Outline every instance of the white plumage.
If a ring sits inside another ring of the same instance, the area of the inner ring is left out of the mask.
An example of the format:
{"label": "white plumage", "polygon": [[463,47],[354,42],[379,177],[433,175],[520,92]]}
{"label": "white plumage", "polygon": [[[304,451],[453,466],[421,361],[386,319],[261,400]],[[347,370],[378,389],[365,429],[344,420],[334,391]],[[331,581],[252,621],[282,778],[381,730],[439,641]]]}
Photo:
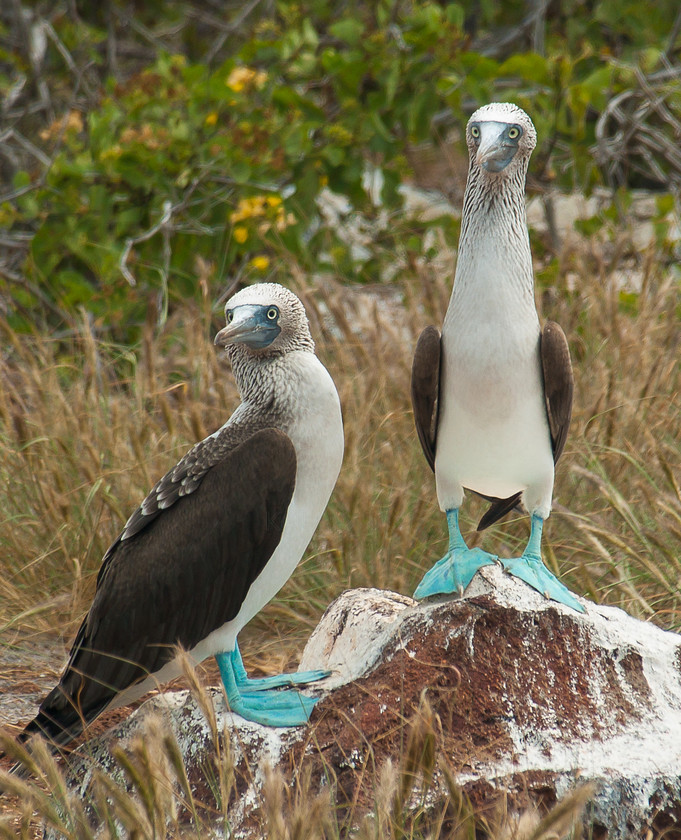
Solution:
{"label": "white plumage", "polygon": [[226,304],[226,324],[214,341],[227,349],[242,402],[219,430],[194,446],[152,489],[104,556],[93,603],[77,635],[65,672],[22,735],[38,732],[56,744],[66,743],[105,709],[124,704],[180,673],[173,647],[181,644],[197,663],[215,654],[231,709],[253,720],[272,725],[295,725],[306,722],[315,700],[287,688],[321,678],[319,672],[276,676],[253,681],[247,677],[237,645],[237,634],[276,594],[295,570],[322,516],[340,470],[344,445],[340,402],[333,381],[317,357],[303,304],[293,293],[277,284],[252,285],[233,296]]}
{"label": "white plumage", "polygon": [[412,398],[417,429],[424,452],[435,473],[439,506],[447,515],[450,539],[448,554],[426,574],[416,591],[417,597],[464,590],[479,567],[499,559],[479,549],[469,550],[459,528],[458,513],[467,489],[486,497],[492,504],[478,526],[484,529],[522,502],[533,518],[530,539],[522,557],[501,561],[508,571],[555,598],[581,610],[573,596],[544,568],[539,551],[543,522],[550,515],[554,478],[554,465],[563,448],[570,420],[573,384],[568,346],[560,327],[551,321],[541,330],[534,299],[534,277],[525,209],[525,182],[529,160],[537,141],[534,126],[525,112],[510,103],[494,103],[478,109],[469,119],[466,135],[470,163],[466,187],[455,278],[441,337],[434,327],[425,328],[416,347],[412,379]]}

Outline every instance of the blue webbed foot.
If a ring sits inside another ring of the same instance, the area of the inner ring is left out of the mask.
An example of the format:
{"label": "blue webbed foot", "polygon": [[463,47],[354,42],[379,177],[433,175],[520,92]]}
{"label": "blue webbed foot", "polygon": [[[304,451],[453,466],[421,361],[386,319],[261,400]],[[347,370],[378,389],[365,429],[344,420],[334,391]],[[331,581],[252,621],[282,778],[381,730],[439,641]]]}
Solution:
{"label": "blue webbed foot", "polygon": [[549,599],[554,600],[572,608],[579,612],[585,612],[585,609],[567,587],[554,576],[546,567],[541,559],[540,546],[543,523],[540,517],[534,515],[532,519],[531,534],[525,551],[520,557],[500,560],[507,572],[514,576],[519,578]]}
{"label": "blue webbed foot", "polygon": [[237,685],[242,692],[257,692],[277,688],[298,685],[304,685],[318,681],[330,676],[331,672],[323,670],[315,670],[280,674],[269,677],[257,678],[249,678],[245,669],[237,641],[231,654],[224,654],[231,656],[234,674]]}
{"label": "blue webbed foot", "polygon": [[496,557],[478,548],[470,549],[466,548],[450,551],[429,570],[418,585],[414,593],[415,599],[421,599],[438,594],[463,593],[478,570],[497,561]]}
{"label": "blue webbed foot", "polygon": [[315,680],[328,676],[328,672],[322,671],[297,674],[285,674],[259,680],[250,680],[247,676],[238,648],[233,651],[217,654],[216,657],[230,710],[248,720],[269,726],[278,727],[299,726],[307,723],[318,698],[309,697],[290,687],[300,677],[300,682],[311,682],[310,675],[321,674]]}
{"label": "blue webbed foot", "polygon": [[458,524],[458,509],[446,511],[449,531],[449,548],[447,554],[436,563],[425,575],[414,592],[414,597],[420,599],[439,594],[463,593],[478,570],[497,561],[497,557],[479,548],[468,549]]}

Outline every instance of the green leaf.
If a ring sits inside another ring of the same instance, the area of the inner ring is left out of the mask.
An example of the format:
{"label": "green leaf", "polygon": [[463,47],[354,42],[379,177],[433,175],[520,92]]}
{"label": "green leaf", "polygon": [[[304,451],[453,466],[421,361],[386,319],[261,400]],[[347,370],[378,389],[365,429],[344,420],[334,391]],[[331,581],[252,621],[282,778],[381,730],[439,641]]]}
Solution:
{"label": "green leaf", "polygon": [[31,179],[29,173],[23,170],[19,170],[14,174],[13,181],[13,185],[14,189],[21,189],[30,185],[31,183]]}
{"label": "green leaf", "polygon": [[675,202],[673,194],[663,194],[657,196],[655,200],[656,207],[658,218],[662,218],[673,212],[675,207]]}
{"label": "green leaf", "polygon": [[340,166],[345,157],[345,149],[331,145],[327,145],[322,150],[321,155],[334,167]]}
{"label": "green leaf", "polygon": [[445,7],[445,14],[448,22],[453,25],[462,32],[464,28],[466,14],[463,6],[457,3],[451,3]]}
{"label": "green leaf", "polygon": [[524,80],[534,82],[540,84],[548,84],[550,81],[547,59],[536,53],[527,53],[523,54],[516,54],[511,57],[501,64],[497,71],[499,76],[505,77],[507,76],[518,77]]}
{"label": "green leaf", "polygon": [[393,143],[394,138],[380,116],[380,114],[374,111],[369,116],[370,121],[378,135],[384,140],[389,143]]}
{"label": "green leaf", "polygon": [[576,219],[574,222],[575,229],[584,236],[592,236],[599,232],[605,223],[604,217],[600,215],[595,215],[591,217],[583,219]]}
{"label": "green leaf", "polygon": [[393,170],[383,168],[382,172],[384,180],[383,186],[381,192],[381,198],[385,206],[392,207],[401,202],[401,198],[398,189],[401,183],[401,179],[399,173]]}
{"label": "green leaf", "polygon": [[364,24],[359,20],[352,18],[345,18],[330,26],[329,33],[335,38],[346,43],[351,46],[356,46],[360,41],[364,32]]}
{"label": "green leaf", "polygon": [[250,165],[245,161],[232,161],[229,171],[229,175],[238,183],[248,183],[252,170]]}

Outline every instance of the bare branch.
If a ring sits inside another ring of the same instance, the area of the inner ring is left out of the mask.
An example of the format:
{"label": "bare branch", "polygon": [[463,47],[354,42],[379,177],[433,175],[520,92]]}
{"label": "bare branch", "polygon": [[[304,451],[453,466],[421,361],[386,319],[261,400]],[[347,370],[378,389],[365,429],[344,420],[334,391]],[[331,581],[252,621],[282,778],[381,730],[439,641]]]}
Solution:
{"label": "bare branch", "polygon": [[52,160],[40,149],[15,129],[10,129],[0,135],[0,143],[6,143],[10,140],[15,140],[22,148],[41,162],[44,166],[49,167],[52,165]]}
{"label": "bare branch", "polygon": [[236,31],[251,13],[263,0],[250,0],[236,17],[225,27],[206,54],[205,60],[209,67],[217,54],[222,48],[229,35]]}
{"label": "bare branch", "polygon": [[127,262],[129,258],[130,252],[133,246],[148,240],[169,225],[173,212],[173,204],[167,199],[163,205],[163,211],[162,216],[158,223],[142,234],[137,237],[131,237],[126,239],[119,261],[119,267],[121,272],[131,286],[136,286],[136,280],[134,276],[127,266]]}

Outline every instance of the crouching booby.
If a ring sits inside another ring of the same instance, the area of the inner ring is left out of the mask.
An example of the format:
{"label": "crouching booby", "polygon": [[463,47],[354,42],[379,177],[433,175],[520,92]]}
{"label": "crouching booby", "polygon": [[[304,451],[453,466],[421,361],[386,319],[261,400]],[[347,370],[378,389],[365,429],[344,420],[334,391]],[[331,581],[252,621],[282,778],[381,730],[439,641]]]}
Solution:
{"label": "crouching booby", "polygon": [[34,720],[25,727],[21,740],[39,732],[56,746],[67,743],[104,710],[127,703],[180,672],[173,646],[182,645],[196,662],[216,656],[231,710],[249,719],[277,727],[305,723],[315,702],[289,686],[319,680],[325,672],[309,672],[251,680],[246,675],[237,644],[237,634],[279,590],[294,571],[319,522],[339,474],[344,446],[340,401],[332,379],[315,354],[306,313],[300,299],[278,284],[264,283],[245,288],[226,302],[226,325],[215,337],[215,345],[226,348],[243,402],[221,429],[193,447],[154,487],[104,556],[92,605],[79,630],[59,684],[44,699]]}
{"label": "crouching booby", "polygon": [[541,330],[535,305],[533,271],[525,209],[525,182],[529,160],[536,143],[536,133],[529,116],[515,105],[494,103],[478,109],[469,120],[466,133],[469,163],[454,284],[441,336],[435,327],[427,327],[418,339],[412,370],[412,400],[417,431],[425,455],[435,474],[439,505],[448,518],[449,551],[423,578],[414,595],[419,598],[439,593],[463,592],[479,568],[500,559],[478,548],[469,550],[459,529],[458,514],[466,488],[486,497],[492,504],[477,526],[482,531],[522,502],[531,515],[531,534],[522,557],[500,560],[506,570],[553,599],[582,611],[583,607],[543,564],[541,557],[542,527],[550,512],[555,464],[564,448],[571,415],[573,380],[568,344],[559,325],[550,321]]}

